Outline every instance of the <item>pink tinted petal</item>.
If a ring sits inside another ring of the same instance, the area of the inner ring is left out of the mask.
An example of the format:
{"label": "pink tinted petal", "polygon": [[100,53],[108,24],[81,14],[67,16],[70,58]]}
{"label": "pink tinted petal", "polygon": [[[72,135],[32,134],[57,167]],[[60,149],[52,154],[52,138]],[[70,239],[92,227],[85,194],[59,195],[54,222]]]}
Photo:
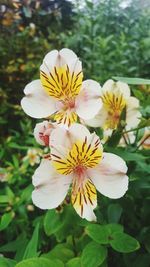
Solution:
{"label": "pink tinted petal", "polygon": [[102,106],[102,102],[100,98],[100,85],[95,81],[91,80],[87,80],[83,82],[81,91],[79,94],[76,99],[76,113],[77,113],[79,117],[86,120],[94,118],[94,116],[98,113]]}
{"label": "pink tinted petal", "polygon": [[32,199],[34,204],[38,207],[42,209],[51,209],[55,208],[60,205],[66,196],[69,189],[72,178],[71,176],[66,176],[58,174],[53,167],[51,161],[47,160],[48,159],[43,159],[40,165],[36,170],[33,176],[33,184],[35,188],[32,194]]}
{"label": "pink tinted petal", "polygon": [[76,54],[71,50],[67,48],[64,48],[59,51],[57,50],[53,50],[48,53],[44,58],[43,63],[40,68],[43,72],[49,75],[50,73],[54,68],[55,67],[61,67],[67,64],[69,68],[69,69],[72,73],[73,71],[76,73],[80,72],[82,70],[82,66],[81,63],[78,58]]}
{"label": "pink tinted petal", "polygon": [[76,74],[76,72],[80,72],[82,69],[81,63],[78,58],[76,54],[70,49],[66,48],[64,48],[59,51],[60,58],[61,56],[64,61],[66,65],[67,64],[71,72],[74,71]]}
{"label": "pink tinted petal", "polygon": [[68,128],[70,129],[66,129],[64,128],[58,127],[54,130],[53,131],[51,137],[50,146],[55,146],[59,145],[64,146],[69,149],[71,148],[74,143],[78,140],[84,140],[86,135],[89,139],[91,135],[88,129],[84,126],[80,124],[76,123],[73,124],[73,125]]}
{"label": "pink tinted petal", "polygon": [[48,53],[46,55],[43,60],[43,62],[41,66],[40,65],[40,70],[41,70],[45,73],[49,75],[50,71],[53,69],[56,64],[58,56],[58,50],[53,50]]}
{"label": "pink tinted petal", "polygon": [[41,84],[40,80],[35,80],[30,83],[25,87],[24,92],[26,96],[21,100],[21,105],[25,113],[34,118],[44,118],[49,116],[55,112],[57,111],[56,105],[56,101],[54,100],[46,94]]}
{"label": "pink tinted petal", "polygon": [[139,110],[139,101],[138,99],[134,97],[130,97],[127,102],[127,107],[126,111],[127,115],[126,116],[127,128],[129,129],[137,127],[140,121],[142,115],[141,114]]}
{"label": "pink tinted petal", "polygon": [[127,167],[124,161],[118,156],[114,154],[108,153],[103,153],[104,156],[102,160],[99,165],[95,168],[91,169],[88,170],[88,174],[95,186],[98,191],[102,194],[110,198],[115,199],[122,197],[126,192],[128,188],[128,176],[126,175],[127,169]]}
{"label": "pink tinted petal", "polygon": [[108,113],[107,111],[103,106],[95,117],[89,120],[84,120],[84,123],[89,126],[92,127],[104,127],[105,124],[107,119]]}
{"label": "pink tinted petal", "polygon": [[107,80],[104,84],[102,88],[102,94],[105,94],[107,92],[121,92],[124,98],[127,99],[130,97],[130,89],[128,85],[128,84],[121,82],[120,81],[116,82],[110,79],[108,80]]}

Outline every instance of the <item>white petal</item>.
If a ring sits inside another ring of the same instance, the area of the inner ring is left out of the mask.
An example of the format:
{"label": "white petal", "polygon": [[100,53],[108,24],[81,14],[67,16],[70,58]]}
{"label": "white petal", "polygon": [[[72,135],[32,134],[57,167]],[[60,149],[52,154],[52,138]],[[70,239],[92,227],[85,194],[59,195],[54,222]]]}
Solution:
{"label": "white petal", "polygon": [[109,79],[110,80],[107,80],[104,84],[102,88],[101,95],[107,91],[111,91],[114,86],[115,82],[113,80]]}
{"label": "white petal", "polygon": [[113,129],[107,129],[103,131],[103,139],[101,140],[102,144],[105,144],[112,134],[113,133]]}
{"label": "white petal", "polygon": [[95,209],[97,205],[97,201],[94,207],[90,205],[90,203],[84,205],[84,209],[83,213],[82,218],[84,218],[89,221],[96,221],[96,217],[93,211],[93,209]]}
{"label": "white petal", "polygon": [[77,55],[70,49],[66,48],[64,48],[60,50],[59,53],[61,57],[63,57],[67,64],[67,62],[70,62],[70,60],[76,60],[77,59]]}
{"label": "white petal", "polygon": [[78,140],[84,140],[87,135],[87,138],[90,138],[91,134],[90,133],[86,127],[80,124],[75,123],[68,129],[66,129],[59,127],[55,129],[54,129],[51,135],[50,144],[50,145],[53,150],[53,147],[57,148],[58,146],[66,148],[66,152],[67,151],[71,149],[73,144]]}
{"label": "white petal", "polygon": [[105,109],[103,106],[95,117],[89,120],[84,120],[84,123],[89,126],[92,127],[103,127],[105,124],[107,117],[108,113],[106,109]]}
{"label": "white petal", "polygon": [[66,64],[67,64],[71,72],[73,71],[75,72],[79,72],[82,70],[82,66],[81,63],[77,57],[77,55],[71,50],[67,48],[64,48],[59,51],[58,50],[54,50],[48,53],[44,58],[43,63],[40,68],[42,71],[49,75],[49,74],[53,69],[56,65],[56,67],[60,67]]}
{"label": "white petal", "polygon": [[128,188],[128,176],[126,175],[127,169],[127,167],[124,161],[118,156],[114,154],[108,153],[103,153],[104,157],[100,163],[96,168],[90,169],[88,171],[89,176],[93,182],[97,190],[102,194],[110,198],[115,199],[122,197],[126,192]]}
{"label": "white petal", "polygon": [[129,97],[128,101],[127,102],[127,107],[131,109],[136,108],[134,109],[139,108],[139,100],[135,97]]}
{"label": "white petal", "polygon": [[[128,143],[133,144],[134,143],[136,138],[135,133],[136,132],[127,132],[129,133],[125,133],[124,136],[123,134],[124,138],[122,137],[119,142],[119,146],[126,147],[127,145],[125,141],[125,139],[126,139]],[[126,128],[125,128],[126,130],[128,129]]]}
{"label": "white petal", "polygon": [[44,118],[49,116],[55,112],[57,111],[56,104],[56,102],[50,97],[46,94],[41,84],[40,80],[35,80],[30,83],[25,87],[24,92],[26,96],[21,100],[21,105],[25,113],[34,118]]}
{"label": "white petal", "polygon": [[125,98],[128,99],[130,96],[130,89],[128,85],[129,84],[127,84],[123,82],[118,81],[116,84],[117,84],[117,88],[119,88],[119,89],[122,93]]}
{"label": "white petal", "polygon": [[137,127],[140,121],[141,117],[141,113],[137,110],[132,110],[131,112],[131,109],[129,113],[127,113],[126,119],[127,127],[128,129],[135,128]]}
{"label": "white petal", "polygon": [[125,83],[121,82],[120,81],[116,82],[110,79],[111,80],[107,80],[104,84],[102,88],[102,93],[105,93],[107,91],[115,92],[116,91],[120,91],[123,95],[124,98],[127,99],[130,97],[130,90],[129,86]]}
{"label": "white petal", "polygon": [[66,196],[71,182],[72,181],[72,177],[71,176],[63,175],[58,174],[53,167],[50,160],[43,159],[40,165],[35,172],[33,176],[33,184],[35,187],[35,189],[32,194],[32,199],[34,204],[38,207],[42,209],[51,209],[55,208],[60,205]]}
{"label": "white petal", "polygon": [[82,88],[79,94],[76,99],[76,112],[80,118],[81,117],[83,119],[89,119],[94,118],[94,116],[98,113],[102,106],[102,102],[100,98],[100,88],[101,90],[100,84],[93,80],[87,80],[82,83]]}
{"label": "white petal", "polygon": [[97,205],[97,200],[94,204],[94,206],[91,205],[89,201],[88,201],[86,205],[85,202],[83,208],[83,212],[82,216],[81,213],[80,208],[78,208],[74,206],[75,209],[77,213],[80,217],[89,221],[96,221],[96,217],[93,211],[93,209],[95,209]]}
{"label": "white petal", "polygon": [[65,63],[66,64],[67,64],[69,68],[71,73],[74,71],[76,73],[80,73],[78,72],[82,71],[82,66],[81,62],[75,53],[71,50],[67,48],[63,48],[63,49],[59,51],[59,55],[61,56]]}
{"label": "white petal", "polygon": [[126,110],[127,114],[126,116],[127,128],[129,129],[137,127],[137,126],[139,123],[141,118],[141,114],[139,110],[138,111],[139,107],[139,101],[138,99],[134,97],[130,97],[127,102],[127,112]]}
{"label": "white petal", "polygon": [[90,133],[85,126],[78,124],[73,124],[68,130],[64,128],[60,128],[60,127],[54,130],[53,131],[51,135],[50,141],[51,155],[52,160],[56,160],[56,156],[58,158],[65,158],[68,154],[70,150],[71,150],[73,145],[76,141],[81,140],[81,141],[85,140],[85,138],[86,136],[88,141],[91,137],[91,135]]}
{"label": "white petal", "polygon": [[55,66],[56,66],[57,59],[58,57],[58,52],[59,54],[58,50],[53,50],[48,53],[46,55],[43,60],[43,62],[41,66],[40,67],[41,70],[45,73],[49,75],[49,73],[54,67]]}

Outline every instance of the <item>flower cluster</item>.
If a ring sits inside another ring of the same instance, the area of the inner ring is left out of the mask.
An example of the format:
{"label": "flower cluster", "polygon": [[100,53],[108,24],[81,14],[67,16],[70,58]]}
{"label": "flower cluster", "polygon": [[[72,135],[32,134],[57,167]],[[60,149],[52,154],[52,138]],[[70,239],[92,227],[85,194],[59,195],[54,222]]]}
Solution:
{"label": "flower cluster", "polygon": [[31,117],[45,120],[37,124],[34,130],[34,135],[36,140],[40,145],[50,148],[50,153],[44,156],[39,166],[36,170],[33,176],[33,184],[35,188],[32,194],[33,203],[38,207],[42,209],[52,209],[58,207],[69,193],[74,210],[82,217],[90,221],[97,220],[93,211],[97,205],[97,194],[96,189],[102,194],[110,198],[116,199],[122,197],[128,189],[128,180],[126,163],[118,156],[114,154],[104,152],[100,138],[95,133],[91,133],[85,125],[95,127],[101,127],[106,131],[112,131],[118,127],[123,110],[125,110],[125,120],[127,129],[134,127],[139,123],[140,115],[138,108],[139,105],[138,100],[130,95],[130,90],[127,84],[110,80],[107,81],[101,89],[99,83],[93,80],[87,80],[83,81],[83,74],[81,61],[72,50],[65,48],[59,51],[53,50],[46,55],[40,68],[40,79],[33,81],[26,86],[24,90],[25,96],[21,102],[23,110]]}

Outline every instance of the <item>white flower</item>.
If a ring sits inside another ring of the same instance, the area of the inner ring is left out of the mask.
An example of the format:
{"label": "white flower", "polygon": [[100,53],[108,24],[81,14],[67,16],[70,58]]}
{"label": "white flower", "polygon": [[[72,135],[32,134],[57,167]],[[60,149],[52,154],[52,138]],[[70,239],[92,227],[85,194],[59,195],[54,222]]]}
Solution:
{"label": "white flower", "polygon": [[56,125],[55,124],[48,121],[44,121],[40,123],[37,123],[34,129],[34,136],[37,142],[41,145],[45,146],[49,146],[49,141],[52,130],[55,129]]}
{"label": "white flower", "polygon": [[110,198],[116,199],[122,197],[128,189],[128,178],[126,175],[127,167],[124,161],[116,155],[109,153],[104,153],[99,137],[95,133],[91,134],[85,126],[78,124],[73,124],[68,130],[57,128],[52,131],[50,142],[51,152],[51,160],[44,159],[33,175],[33,185],[36,187],[32,194],[32,198],[35,205],[42,209],[52,209],[60,205],[66,196],[71,184],[72,184],[71,197],[71,201],[76,211],[81,217],[91,221],[96,219],[93,209],[95,209],[97,205],[97,196],[96,189],[102,194]]}
{"label": "white flower", "polygon": [[74,52],[69,49],[65,48],[59,51],[55,50],[50,52],[46,55],[40,68],[40,80],[36,80],[31,82],[25,87],[24,92],[26,96],[22,99],[21,104],[24,111],[30,116],[36,118],[45,118],[50,116],[54,113],[54,118],[58,124],[62,124],[68,127],[73,123],[77,121],[78,116],[83,119],[92,119],[98,112],[102,104],[100,98],[100,85],[95,81],[91,80],[87,80],[82,83],[83,76],[81,63]]}
{"label": "white flower", "polygon": [[101,93],[101,97],[103,104],[102,108],[99,112],[95,117],[94,119],[85,121],[86,124],[93,127],[102,127],[104,130],[109,129],[116,129],[120,121],[120,117],[122,112],[125,107],[126,109],[126,116],[125,120],[127,128],[128,130],[137,126],[140,120],[141,116],[141,114],[138,109],[139,109],[139,100],[136,98],[131,96],[130,94],[130,90],[129,86],[125,83],[121,82],[114,82],[113,80],[109,80],[107,81],[106,81],[102,88]]}
{"label": "white flower", "polygon": [[28,149],[27,154],[24,158],[24,160],[28,160],[30,165],[33,166],[36,164],[38,164],[40,162],[41,150],[33,148],[29,148],[31,149]]}
{"label": "white flower", "polygon": [[128,145],[126,144],[134,144],[134,143],[136,139],[136,137],[135,132],[127,132],[126,134],[125,132],[119,142],[119,146],[125,147],[126,146]]}
{"label": "white flower", "polygon": [[141,150],[141,148],[146,149],[150,149],[150,127],[146,127],[144,130],[144,134],[140,141],[139,141],[138,145],[140,148]]}
{"label": "white flower", "polygon": [[[122,133],[122,136],[119,142],[119,146],[125,147],[126,146],[128,145],[126,144],[133,144],[135,141],[136,137],[134,132],[128,132],[126,133]],[[111,136],[113,132],[113,129],[107,129],[103,131],[103,139],[101,140],[102,144],[105,144]],[[127,127],[126,130],[128,130]]]}
{"label": "white flower", "polygon": [[6,169],[2,168],[0,168],[0,182],[4,182],[8,180],[8,171],[7,173]]}

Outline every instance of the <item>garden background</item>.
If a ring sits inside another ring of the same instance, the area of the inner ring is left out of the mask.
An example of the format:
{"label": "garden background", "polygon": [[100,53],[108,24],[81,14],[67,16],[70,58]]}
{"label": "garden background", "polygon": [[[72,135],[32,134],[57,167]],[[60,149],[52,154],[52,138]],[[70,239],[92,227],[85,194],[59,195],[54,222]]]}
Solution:
{"label": "garden background", "polygon": [[[117,147],[118,139],[117,132],[105,147],[105,151],[110,151],[121,156],[128,163],[130,182],[129,189],[126,195],[118,200],[112,200],[102,196],[98,197],[99,207],[96,212],[99,228],[95,229],[93,224],[81,219],[75,213],[68,199],[59,209],[45,212],[32,205],[31,194],[33,189],[31,176],[39,164],[39,157],[42,152],[40,146],[35,142],[32,131],[35,126],[35,121],[27,116],[21,108],[20,101],[23,96],[23,90],[26,84],[39,77],[39,68],[46,53],[53,49],[70,48],[80,57],[83,63],[84,79],[89,78],[97,80],[102,85],[107,79],[118,76],[123,77],[143,78],[148,79],[150,72],[150,2],[137,0],[126,1],[114,0],[84,1],[50,0],[24,0],[22,1],[0,1],[0,112],[1,138],[0,157],[1,161],[0,176],[0,267],[64,267],[112,267],[150,267],[150,199],[149,195],[150,183],[150,168],[148,164],[149,150],[142,147],[138,150],[139,142],[144,133],[144,128],[149,125],[150,101],[150,85],[140,83],[139,85],[131,84],[132,94],[140,100],[142,119],[136,134],[136,141],[133,145],[129,144],[124,148]],[[111,241],[118,232],[122,231],[122,227],[127,235],[123,241],[118,239],[116,243]],[[100,130],[96,128],[97,134],[101,134]]]}

